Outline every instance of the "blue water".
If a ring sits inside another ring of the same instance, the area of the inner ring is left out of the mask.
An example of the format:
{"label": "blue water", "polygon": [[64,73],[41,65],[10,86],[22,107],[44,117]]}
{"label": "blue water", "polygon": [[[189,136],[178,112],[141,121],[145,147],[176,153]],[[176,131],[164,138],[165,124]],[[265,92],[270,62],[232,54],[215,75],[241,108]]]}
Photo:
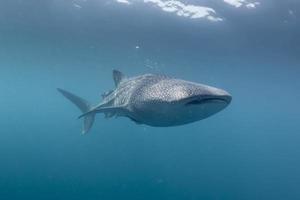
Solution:
{"label": "blue water", "polygon": [[[300,200],[300,78],[300,4],[298,0],[278,1],[262,1],[256,8],[234,7],[221,1],[180,1],[186,4],[212,7],[223,21],[214,22],[206,19],[192,19],[165,12],[157,6],[139,1],[128,4],[110,0],[77,0],[73,1],[45,0],[12,0],[0,1],[0,200],[26,199],[117,200],[155,200],[159,199],[182,200]],[[111,72],[115,68],[130,76],[146,73],[159,73],[223,88],[232,93],[233,101],[225,110],[205,120],[184,126],[169,128],[155,128],[144,125],[137,125],[127,118],[105,119],[99,114],[91,132],[85,136],[80,135],[82,123],[77,117],[80,111],[56,91],[57,87],[67,89],[95,103],[99,102],[102,93],[114,87]]]}

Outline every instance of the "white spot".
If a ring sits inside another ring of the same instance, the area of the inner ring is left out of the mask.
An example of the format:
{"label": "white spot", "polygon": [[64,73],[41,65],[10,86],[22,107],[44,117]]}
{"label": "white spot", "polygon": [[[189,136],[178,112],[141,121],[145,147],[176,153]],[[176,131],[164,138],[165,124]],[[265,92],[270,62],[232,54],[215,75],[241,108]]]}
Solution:
{"label": "white spot", "polygon": [[291,15],[294,15],[294,12],[291,10],[290,10],[287,12]]}
{"label": "white spot", "polygon": [[78,4],[74,3],[73,6],[78,9],[81,9],[83,7]]}
{"label": "white spot", "polygon": [[224,0],[224,2],[233,6],[237,7],[241,7],[243,4],[245,0]]}
{"label": "white spot", "polygon": [[159,0],[144,0],[145,3],[150,3],[154,4],[164,11],[174,13],[179,16],[186,17],[193,19],[204,18],[210,21],[214,21],[214,22],[224,20],[221,18],[216,16],[216,11],[213,9],[208,7],[192,5],[193,4],[185,4],[179,1],[175,0],[165,0],[167,1]]}
{"label": "white spot", "polygon": [[176,12],[177,10],[177,8],[173,7],[162,7],[162,10],[168,12]]}
{"label": "white spot", "polygon": [[139,46],[135,46],[136,50],[137,49],[141,48]]}
{"label": "white spot", "polygon": [[259,4],[260,6],[260,2],[251,2],[247,0],[222,0],[226,3],[237,8],[241,7],[252,8],[256,8]]}
{"label": "white spot", "polygon": [[131,2],[127,0],[116,0],[116,2],[125,4],[129,4],[127,5],[131,4]]}
{"label": "white spot", "polygon": [[255,3],[250,3],[246,4],[246,7],[249,8],[255,8],[259,5],[261,4],[258,2],[253,2]]}
{"label": "white spot", "polygon": [[255,8],[257,6],[253,3],[250,3],[245,6],[248,8]]}

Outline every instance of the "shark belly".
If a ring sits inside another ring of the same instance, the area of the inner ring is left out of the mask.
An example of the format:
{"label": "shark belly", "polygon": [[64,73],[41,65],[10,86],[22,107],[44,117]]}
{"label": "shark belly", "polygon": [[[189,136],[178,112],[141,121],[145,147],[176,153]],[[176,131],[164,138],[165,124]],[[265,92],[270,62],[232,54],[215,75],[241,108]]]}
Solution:
{"label": "shark belly", "polygon": [[163,127],[178,126],[186,124],[191,123],[207,118],[212,115],[208,112],[205,106],[196,108],[183,108],[185,107],[174,109],[174,106],[170,105],[159,105],[152,103],[148,104],[143,104],[143,107],[135,107],[130,114],[130,118],[131,118],[140,123],[145,124],[156,127]]}

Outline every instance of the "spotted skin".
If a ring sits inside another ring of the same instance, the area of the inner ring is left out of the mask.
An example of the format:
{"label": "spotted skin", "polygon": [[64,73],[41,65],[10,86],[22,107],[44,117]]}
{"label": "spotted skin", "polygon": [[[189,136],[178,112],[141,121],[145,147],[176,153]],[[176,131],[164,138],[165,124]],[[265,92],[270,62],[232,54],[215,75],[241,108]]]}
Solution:
{"label": "spotted skin", "polygon": [[[106,113],[106,116],[125,116],[140,124],[144,124],[161,127],[182,125],[204,119],[222,110],[230,103],[231,99],[230,94],[223,90],[205,85],[168,77],[167,76],[151,74],[147,74],[122,80],[112,92],[105,96],[102,102],[92,109],[96,112],[102,112]],[[104,111],[102,110],[107,107],[115,107],[115,110]]]}

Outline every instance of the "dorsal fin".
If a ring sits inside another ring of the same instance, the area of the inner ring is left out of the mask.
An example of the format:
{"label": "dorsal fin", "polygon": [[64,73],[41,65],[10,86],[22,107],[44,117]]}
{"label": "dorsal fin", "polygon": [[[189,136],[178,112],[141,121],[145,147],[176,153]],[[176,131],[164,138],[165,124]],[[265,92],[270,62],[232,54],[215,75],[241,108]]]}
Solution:
{"label": "dorsal fin", "polygon": [[116,88],[120,83],[121,82],[126,78],[124,74],[121,72],[117,70],[113,70],[113,77],[115,84]]}

